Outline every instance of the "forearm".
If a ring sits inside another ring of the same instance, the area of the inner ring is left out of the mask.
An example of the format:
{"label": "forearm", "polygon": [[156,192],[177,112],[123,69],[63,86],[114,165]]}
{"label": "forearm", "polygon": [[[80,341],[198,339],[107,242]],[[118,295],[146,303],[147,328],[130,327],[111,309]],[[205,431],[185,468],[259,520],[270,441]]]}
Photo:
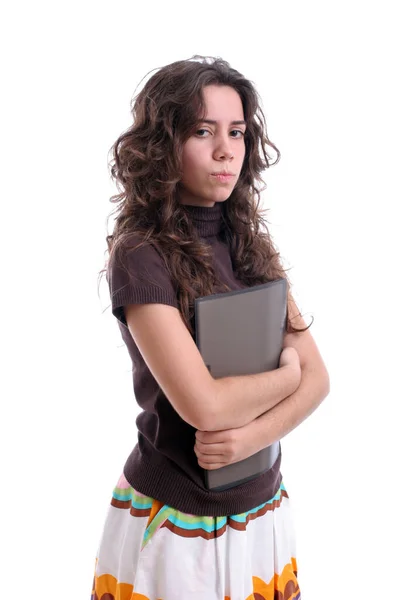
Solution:
{"label": "forearm", "polygon": [[285,398],[295,391],[298,385],[298,375],[293,367],[287,366],[270,371],[252,375],[226,377],[215,380],[216,390],[214,401],[210,412],[208,426],[204,428],[208,431],[215,431],[234,428],[243,426],[253,421],[258,417],[275,406]]}
{"label": "forearm", "polygon": [[266,412],[254,420],[254,434],[258,440],[260,450],[281,439],[294,429],[313,413],[323,400],[329,393],[329,377],[326,371],[322,370],[317,372],[306,368],[302,372],[301,381],[299,386],[295,392],[291,394]]}

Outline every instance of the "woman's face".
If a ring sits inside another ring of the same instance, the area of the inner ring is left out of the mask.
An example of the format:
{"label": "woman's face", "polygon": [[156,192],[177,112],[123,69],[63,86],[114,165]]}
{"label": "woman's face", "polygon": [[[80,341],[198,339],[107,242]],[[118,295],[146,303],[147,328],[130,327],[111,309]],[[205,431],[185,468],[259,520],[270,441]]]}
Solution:
{"label": "woman's face", "polygon": [[[241,99],[237,91],[228,86],[209,85],[204,88],[204,98],[206,109],[206,113],[203,121],[199,121],[197,129],[185,143],[183,147],[183,176],[180,183],[180,200],[182,204],[187,204],[208,207],[213,207],[216,202],[224,202],[231,194],[238,180],[245,155],[244,134],[246,127]],[[217,175],[222,172],[230,175]]]}

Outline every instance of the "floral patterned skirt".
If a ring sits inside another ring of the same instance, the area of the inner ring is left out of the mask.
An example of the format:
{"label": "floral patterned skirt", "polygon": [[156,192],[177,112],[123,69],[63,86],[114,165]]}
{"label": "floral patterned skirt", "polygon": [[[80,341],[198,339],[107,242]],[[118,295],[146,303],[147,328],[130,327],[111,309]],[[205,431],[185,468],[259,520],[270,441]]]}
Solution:
{"label": "floral patterned skirt", "polygon": [[297,579],[297,566],[295,552],[295,538],[288,495],[282,482],[277,494],[266,502],[242,514],[220,517],[200,516],[183,513],[133,489],[122,474],[112,494],[95,562],[95,570],[91,600],[300,600],[301,596]]}

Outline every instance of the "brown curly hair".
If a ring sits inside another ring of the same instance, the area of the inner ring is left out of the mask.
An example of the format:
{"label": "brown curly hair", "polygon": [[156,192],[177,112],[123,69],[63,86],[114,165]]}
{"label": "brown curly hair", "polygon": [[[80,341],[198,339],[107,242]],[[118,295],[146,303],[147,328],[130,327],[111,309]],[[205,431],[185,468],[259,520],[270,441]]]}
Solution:
{"label": "brown curly hair", "polygon": [[[267,136],[266,125],[258,94],[253,84],[223,59],[196,55],[187,60],[181,60],[160,68],[146,83],[141,91],[131,101],[133,123],[116,141],[111,148],[112,156],[109,167],[119,193],[112,196],[110,202],[119,204],[108,218],[117,213],[113,233],[106,237],[109,255],[105,270],[115,252],[115,257],[122,248],[130,248],[129,239],[133,233],[140,235],[140,245],[151,244],[161,252],[173,282],[178,290],[178,304],[185,324],[193,336],[194,298],[221,291],[229,291],[229,287],[219,282],[212,266],[212,250],[206,242],[201,240],[184,206],[179,200],[179,183],[182,177],[182,147],[206,112],[202,91],[206,85],[231,86],[241,97],[246,124],[245,139],[245,156],[239,179],[228,200],[221,205],[224,224],[222,236],[229,245],[233,268],[238,279],[250,287],[283,277],[287,279],[288,301],[291,296],[289,279],[282,266],[265,221],[259,208],[261,190],[256,186],[262,182],[261,172],[279,161],[280,152]],[[267,145],[278,153],[275,163],[270,162]],[[293,327],[288,314],[286,332],[305,331]]]}

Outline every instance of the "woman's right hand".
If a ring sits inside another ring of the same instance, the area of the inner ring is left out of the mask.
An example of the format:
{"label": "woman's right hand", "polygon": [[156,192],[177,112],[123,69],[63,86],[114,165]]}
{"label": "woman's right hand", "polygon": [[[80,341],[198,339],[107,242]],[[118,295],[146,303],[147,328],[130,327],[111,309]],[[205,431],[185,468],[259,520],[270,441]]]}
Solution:
{"label": "woman's right hand", "polygon": [[294,392],[300,384],[301,377],[301,373],[300,360],[298,353],[295,348],[287,346],[283,349],[280,356],[279,364],[279,368],[283,367],[287,367],[291,369],[293,373],[294,377],[294,386],[295,384]]}

